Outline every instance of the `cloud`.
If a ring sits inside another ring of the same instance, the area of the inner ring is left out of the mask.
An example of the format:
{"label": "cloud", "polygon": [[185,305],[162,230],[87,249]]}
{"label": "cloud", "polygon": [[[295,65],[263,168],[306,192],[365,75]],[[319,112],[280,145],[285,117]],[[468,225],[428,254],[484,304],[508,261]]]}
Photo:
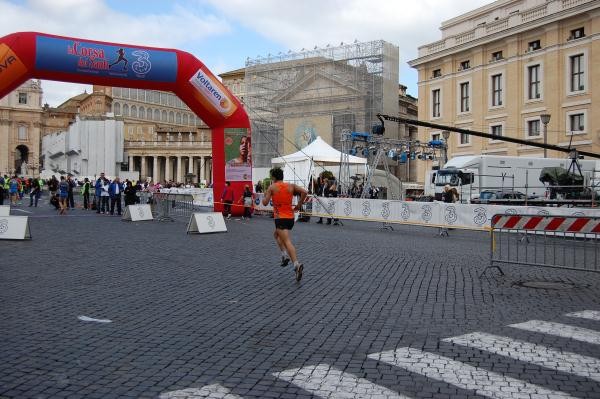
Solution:
{"label": "cloud", "polygon": [[[19,31],[40,31],[45,33],[96,40],[150,46],[176,48],[185,47],[186,43],[198,43],[211,37],[231,32],[231,26],[225,19],[214,14],[196,11],[174,4],[167,13],[146,13],[142,12],[129,14],[113,10],[102,0],[32,0],[16,3],[4,0],[0,0],[0,8],[3,22],[0,26],[0,36]],[[44,101],[53,106],[59,105],[77,90],[79,95],[85,88],[90,92],[91,85],[76,85],[44,81],[43,85],[44,93]]]}
{"label": "cloud", "polygon": [[453,1],[423,0],[412,2],[391,0],[376,2],[365,0],[306,0],[302,2],[273,0],[207,0],[224,14],[269,38],[297,50],[303,47],[322,46],[330,42],[332,45],[357,39],[363,41],[382,39],[398,45],[403,53],[416,54],[417,46],[440,39],[439,27],[441,22],[488,3],[490,0],[469,0]]}
{"label": "cloud", "polygon": [[271,40],[295,51],[305,48],[322,47],[328,44],[335,46],[342,42],[349,43],[355,40],[366,41],[382,39],[399,46],[401,72],[401,80],[406,79],[402,74],[412,73],[416,88],[416,71],[411,71],[406,62],[417,57],[419,46],[441,39],[440,25],[442,21],[452,18],[486,4],[490,0],[429,0],[409,1],[389,0],[376,2],[365,0],[313,0],[295,1],[265,0],[206,0],[225,15]]}
{"label": "cloud", "polygon": [[18,5],[5,0],[0,0],[4,23],[0,27],[0,35],[21,31],[42,31],[46,33],[106,41],[164,47],[178,47],[185,43],[201,40],[232,31],[231,27],[226,20],[214,14],[198,14],[175,3],[167,13],[156,14],[142,12],[129,14],[110,9],[103,0],[87,0],[83,2],[76,0],[30,0]]}

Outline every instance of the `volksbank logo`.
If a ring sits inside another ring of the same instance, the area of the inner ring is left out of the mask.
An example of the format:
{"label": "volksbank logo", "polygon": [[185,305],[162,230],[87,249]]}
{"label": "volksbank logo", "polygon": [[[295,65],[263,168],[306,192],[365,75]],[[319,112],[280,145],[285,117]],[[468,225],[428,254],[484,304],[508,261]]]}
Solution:
{"label": "volksbank logo", "polygon": [[190,82],[215,109],[221,114],[225,116],[229,116],[234,113],[237,107],[233,101],[228,96],[223,89],[220,82],[216,81],[202,70],[198,70],[190,80]]}

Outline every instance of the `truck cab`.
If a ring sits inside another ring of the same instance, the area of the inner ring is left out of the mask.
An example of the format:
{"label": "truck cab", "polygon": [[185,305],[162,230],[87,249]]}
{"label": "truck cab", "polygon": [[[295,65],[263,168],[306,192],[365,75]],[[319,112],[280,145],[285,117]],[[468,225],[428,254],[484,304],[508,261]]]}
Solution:
{"label": "truck cab", "polygon": [[478,188],[470,187],[476,183],[475,179],[476,170],[466,169],[462,169],[454,167],[450,167],[442,169],[430,171],[428,177],[426,195],[430,195],[436,200],[440,201],[442,198],[442,194],[446,185],[456,188],[461,197],[460,202],[469,202],[471,195],[466,196],[463,194],[474,192],[478,194]]}

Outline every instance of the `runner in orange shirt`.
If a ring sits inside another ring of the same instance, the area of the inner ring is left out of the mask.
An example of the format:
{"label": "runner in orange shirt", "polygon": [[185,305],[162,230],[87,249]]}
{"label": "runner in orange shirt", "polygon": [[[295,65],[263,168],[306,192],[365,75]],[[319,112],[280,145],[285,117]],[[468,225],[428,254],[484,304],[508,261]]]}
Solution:
{"label": "runner in orange shirt", "polygon": [[[282,258],[281,267],[288,265],[290,258],[294,265],[296,281],[301,281],[303,273],[303,264],[298,261],[295,248],[291,241],[290,232],[294,225],[294,212],[299,211],[308,193],[305,189],[294,184],[287,183],[283,182],[283,170],[277,167],[270,170],[270,175],[273,182],[267,190],[262,202],[266,207],[272,199],[274,213],[275,229],[274,236],[282,254]],[[292,209],[292,200],[294,195],[300,195],[300,199],[295,207]]]}

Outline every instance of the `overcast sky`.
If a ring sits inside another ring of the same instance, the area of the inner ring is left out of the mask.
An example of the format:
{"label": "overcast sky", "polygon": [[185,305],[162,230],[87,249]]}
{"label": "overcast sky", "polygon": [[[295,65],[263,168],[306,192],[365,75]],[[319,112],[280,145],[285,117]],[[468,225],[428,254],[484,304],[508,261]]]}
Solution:
{"label": "overcast sky", "polygon": [[[36,31],[53,34],[138,45],[160,46],[188,51],[202,61],[215,74],[243,67],[247,58],[252,58],[318,46],[337,45],[341,42],[366,41],[383,39],[400,47],[400,83],[407,85],[409,94],[417,96],[417,72],[406,65],[407,61],[416,58],[418,46],[441,39],[439,28],[441,22],[491,2],[487,0],[421,0],[417,1],[395,0],[188,0],[36,0],[16,1],[0,0],[0,14],[3,22],[0,26],[0,35],[21,31]],[[44,101],[55,107],[90,86],[43,81]]]}

